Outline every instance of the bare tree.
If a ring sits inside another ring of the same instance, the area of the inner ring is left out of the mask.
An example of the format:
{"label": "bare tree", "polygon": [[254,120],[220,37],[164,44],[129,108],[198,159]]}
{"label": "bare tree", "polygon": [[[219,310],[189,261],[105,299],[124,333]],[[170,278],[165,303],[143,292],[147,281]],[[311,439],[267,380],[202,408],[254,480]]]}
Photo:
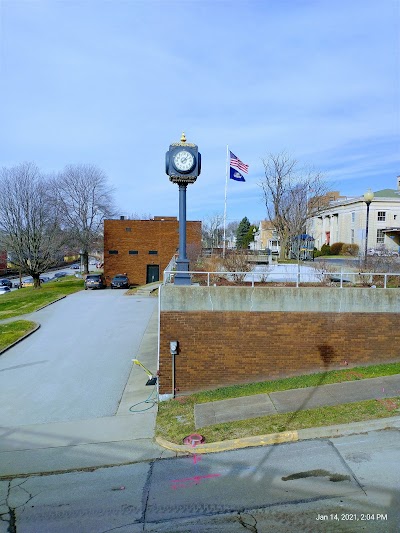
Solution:
{"label": "bare tree", "polygon": [[284,152],[276,154],[269,154],[266,159],[262,159],[264,166],[264,178],[260,185],[263,190],[268,216],[274,225],[280,240],[281,258],[285,257],[288,251],[291,239],[295,236],[305,232],[306,222],[312,210],[314,216],[317,203],[313,202],[313,198],[319,198],[327,194],[327,186],[322,173],[313,169],[301,169],[296,161]]}
{"label": "bare tree", "polygon": [[103,231],[103,222],[105,218],[114,216],[113,197],[113,189],[108,186],[106,175],[99,169],[92,165],[68,165],[54,182],[53,191],[56,196],[65,229],[68,233],[71,244],[78,248],[83,258],[84,271],[87,273],[89,269],[89,254],[92,249],[97,247],[102,237]]}
{"label": "bare tree", "polygon": [[31,163],[25,163],[9,168],[3,168],[0,172],[0,186],[2,193],[0,197],[0,227],[2,243],[7,250],[11,254],[13,263],[17,265],[21,271],[25,272],[32,276],[35,288],[40,287],[40,275],[50,267],[55,266],[59,260],[59,251],[62,245],[64,237],[61,231],[57,207],[48,194],[48,181],[43,177],[35,164]]}
{"label": "bare tree", "polygon": [[217,213],[212,215],[208,215],[205,220],[202,224],[202,235],[204,246],[207,248],[217,248],[222,245],[223,233],[223,215]]}

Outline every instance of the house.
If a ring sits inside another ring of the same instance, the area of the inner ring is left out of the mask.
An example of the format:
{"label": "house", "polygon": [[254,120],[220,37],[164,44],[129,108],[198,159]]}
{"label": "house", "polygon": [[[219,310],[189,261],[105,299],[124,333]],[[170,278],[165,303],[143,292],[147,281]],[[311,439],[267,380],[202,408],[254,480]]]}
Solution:
{"label": "house", "polygon": [[[361,253],[365,248],[366,227],[367,219],[367,206],[363,196],[357,197],[338,197],[332,200],[316,214],[310,217],[307,223],[307,233],[314,237],[316,249],[320,249],[323,244],[332,244],[336,242],[341,242],[359,245]],[[376,191],[370,204],[368,222],[368,248],[385,248],[390,251],[398,252],[400,245],[400,175],[397,179],[397,189],[387,189]]]}
{"label": "house", "polygon": [[279,238],[273,224],[271,220],[262,220],[259,225],[259,227],[255,235],[254,242],[252,248],[257,251],[269,251],[273,255],[279,255],[280,253]]}
{"label": "house", "polygon": [[[108,285],[115,274],[126,273],[132,285],[141,285],[160,280],[162,273],[178,251],[179,243],[179,223],[176,217],[158,216],[148,220],[134,220],[123,217],[119,219],[109,219],[104,221],[104,274]],[[187,221],[187,229],[186,234],[188,251],[194,247],[201,251],[201,221]]]}

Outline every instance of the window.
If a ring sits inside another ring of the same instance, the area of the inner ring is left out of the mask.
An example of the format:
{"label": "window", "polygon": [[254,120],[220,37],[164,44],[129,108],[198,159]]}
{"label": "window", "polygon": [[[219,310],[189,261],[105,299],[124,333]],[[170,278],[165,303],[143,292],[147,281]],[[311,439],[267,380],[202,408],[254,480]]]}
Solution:
{"label": "window", "polygon": [[354,223],[355,221],[355,212],[352,212],[351,215],[351,222]]}
{"label": "window", "polygon": [[378,221],[385,221],[386,219],[386,212],[380,211],[378,211]]}
{"label": "window", "polygon": [[154,250],[150,250],[149,253],[149,255],[157,255],[158,253],[158,251]]}
{"label": "window", "polygon": [[377,244],[383,244],[384,242],[384,234],[383,230],[379,230],[378,228],[377,233],[377,238],[376,240]]}
{"label": "window", "polygon": [[125,230],[127,232],[131,232],[132,228],[130,227],[126,227]]}
{"label": "window", "polygon": [[112,255],[117,255],[118,253],[118,251],[116,250],[109,250],[109,254]]}
{"label": "window", "polygon": [[354,244],[354,229],[351,229],[351,244]]}
{"label": "window", "polygon": [[138,250],[129,250],[129,255],[138,255]]}

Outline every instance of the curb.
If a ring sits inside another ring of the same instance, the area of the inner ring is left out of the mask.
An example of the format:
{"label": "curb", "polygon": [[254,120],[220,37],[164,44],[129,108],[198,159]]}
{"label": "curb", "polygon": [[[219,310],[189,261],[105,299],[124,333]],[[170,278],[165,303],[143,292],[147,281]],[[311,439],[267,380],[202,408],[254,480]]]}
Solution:
{"label": "curb", "polygon": [[298,430],[229,440],[207,444],[200,444],[194,447],[190,447],[186,445],[179,445],[168,441],[156,435],[155,440],[160,446],[180,454],[196,453],[203,454],[234,450],[249,447],[256,447],[308,440],[319,438],[334,438],[343,436],[360,434],[372,431],[395,429],[400,429],[400,416],[392,417],[339,425],[319,427],[320,428],[309,428]]}
{"label": "curb", "polygon": [[[5,348],[1,350],[0,351],[0,355],[1,355],[5,352],[10,349],[23,340],[35,332],[40,328],[40,324],[33,321],[30,321],[37,325],[36,326],[36,327],[14,342]],[[67,297],[64,295],[59,298],[39,308],[34,311],[35,312],[39,311]],[[25,315],[21,315],[16,317],[12,317],[6,322],[0,322],[3,323],[8,323],[15,322],[19,320],[28,320],[20,317]]]}
{"label": "curb", "polygon": [[35,325],[35,327],[30,331],[20,338],[15,341],[4,349],[0,350],[0,355],[1,355],[8,350],[13,347],[17,344],[22,341],[29,336],[35,332],[41,327],[39,323],[33,322]]}
{"label": "curb", "polygon": [[66,298],[67,295],[64,295],[59,298],[39,308],[34,311],[35,312],[37,312],[49,306],[54,304],[63,299]]}

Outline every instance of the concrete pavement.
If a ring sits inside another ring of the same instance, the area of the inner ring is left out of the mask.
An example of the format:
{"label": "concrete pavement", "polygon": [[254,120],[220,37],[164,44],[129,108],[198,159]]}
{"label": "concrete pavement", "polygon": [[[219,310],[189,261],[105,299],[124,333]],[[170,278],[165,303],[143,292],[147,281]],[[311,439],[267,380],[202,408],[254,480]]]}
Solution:
{"label": "concrete pavement", "polygon": [[199,404],[195,404],[195,424],[197,428],[219,423],[249,419],[273,414],[293,412],[324,406],[332,406],[341,404],[357,402],[370,399],[382,399],[400,396],[400,374],[388,376],[338,383],[306,388],[296,389],[231,399]]}
{"label": "concrete pavement", "polygon": [[[128,381],[119,404],[112,414],[55,420],[46,423],[14,424],[0,424],[0,477],[7,478],[39,473],[61,472],[97,468],[103,466],[120,465],[191,453],[194,449],[169,443],[160,439],[154,440],[156,414],[155,391],[154,387],[146,387],[147,376],[140,367],[132,365]],[[195,406],[196,427],[200,428],[210,424],[280,412],[292,412],[317,406],[353,402],[371,398],[381,399],[398,396],[400,391],[400,375],[309,388],[279,392],[199,405]],[[203,445],[196,447],[196,453],[203,453],[301,440],[348,435],[388,428],[400,428],[400,417],[396,417],[323,428],[313,428],[297,431]],[[157,368],[158,321],[158,309],[154,310],[137,351],[131,354],[131,360],[135,357],[154,373]],[[128,297],[137,299],[137,303],[147,295]],[[36,361],[38,366],[45,361]],[[6,366],[3,371],[11,368]]]}
{"label": "concrete pavement", "polygon": [[[145,385],[148,378],[144,370],[130,362],[131,366],[130,374],[120,401],[113,416],[85,417],[42,423],[12,425],[3,423],[0,427],[0,477],[6,478],[32,474],[79,470],[151,460],[163,457],[175,457],[176,453],[166,450],[154,442],[154,435],[157,404],[151,399],[155,397],[155,387]],[[146,367],[156,373],[157,364],[158,311],[157,305],[151,316],[137,352],[131,353],[131,360],[135,357]],[[150,398],[149,403],[145,403]]]}

